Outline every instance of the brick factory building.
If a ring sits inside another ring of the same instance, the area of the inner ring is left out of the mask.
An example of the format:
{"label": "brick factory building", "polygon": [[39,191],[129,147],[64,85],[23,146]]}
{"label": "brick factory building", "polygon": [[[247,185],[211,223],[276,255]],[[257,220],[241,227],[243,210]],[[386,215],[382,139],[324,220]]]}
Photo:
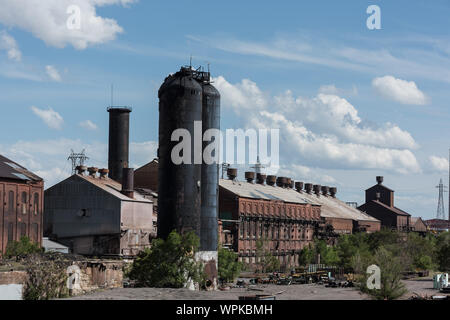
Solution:
{"label": "brick factory building", "polygon": [[158,191],[158,160],[156,157],[155,159],[139,168],[135,170],[134,175],[134,183],[136,188],[140,188],[149,189],[156,192]]}
{"label": "brick factory building", "polygon": [[[266,239],[268,243],[266,250],[270,250],[271,254],[279,259],[281,266],[297,266],[300,251],[306,246],[313,242],[314,233],[320,222],[320,205],[309,200],[301,194],[285,185],[287,180],[279,179],[276,186],[275,176],[268,176],[266,185],[261,180],[256,183],[220,179],[219,184],[219,218],[222,223],[223,234],[222,239],[235,251],[239,253],[239,260],[251,264],[257,263],[256,250],[256,240],[261,239]],[[234,179],[235,175],[229,176]]]}
{"label": "brick factory building", "polygon": [[394,190],[391,189],[383,185],[383,177],[379,176],[376,178],[377,184],[366,190],[365,193],[366,203],[357,208],[360,210],[380,220],[383,227],[407,232],[411,230],[411,215],[408,213],[394,206]]}
{"label": "brick factory building", "polygon": [[252,264],[256,262],[256,240],[261,239],[267,239],[270,252],[280,260],[281,266],[297,266],[300,250],[312,242],[316,236],[332,242],[340,234],[350,234],[354,232],[374,232],[380,230],[380,221],[350,206],[336,198],[336,188],[331,188],[299,182],[293,182],[290,178],[269,176],[265,179],[264,175],[257,174],[256,184],[253,182],[254,172],[246,172],[247,182],[235,181],[237,173],[232,171],[228,180],[221,179],[219,183],[219,213],[221,237],[222,244],[238,252],[241,261]]}
{"label": "brick factory building", "polygon": [[42,242],[43,196],[44,180],[15,162],[1,155],[0,156],[0,196],[2,200],[0,206],[0,254],[5,251],[8,243],[12,241],[18,241],[21,237],[26,236],[41,246]]}
{"label": "brick factory building", "polygon": [[143,249],[149,247],[151,239],[156,238],[156,216],[153,211],[153,204],[151,194],[139,192],[133,189],[133,169],[123,168],[123,183],[121,184],[109,178],[107,169],[88,168],[89,175],[85,175],[86,167],[78,167],[78,173],[46,190],[45,195],[45,202],[44,231],[46,236],[69,247],[73,253],[88,255],[104,255],[133,256]]}

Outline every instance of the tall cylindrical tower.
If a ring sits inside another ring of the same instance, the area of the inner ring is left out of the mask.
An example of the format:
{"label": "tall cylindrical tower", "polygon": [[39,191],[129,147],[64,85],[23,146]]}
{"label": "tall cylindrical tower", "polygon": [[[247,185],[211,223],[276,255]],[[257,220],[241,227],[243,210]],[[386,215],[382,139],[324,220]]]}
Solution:
{"label": "tall cylindrical tower", "polygon": [[109,137],[108,160],[109,177],[112,179],[121,183],[122,179],[123,168],[128,168],[129,162],[129,120],[132,109],[127,107],[110,107],[106,110],[109,112]]}
{"label": "tall cylindrical tower", "polygon": [[[202,163],[202,170],[201,211],[201,225],[200,250],[205,251],[217,251],[218,235],[218,201],[219,159],[218,150],[219,141],[216,141],[217,147],[210,155],[217,158],[212,164]],[[203,90],[202,117],[202,121],[203,135],[207,130],[214,129],[220,130],[220,94],[216,88],[210,83],[208,74],[208,79],[202,85]],[[203,150],[207,150],[206,147],[214,141],[203,141]],[[217,140],[219,137],[215,137]]]}
{"label": "tall cylindrical tower", "polygon": [[[202,106],[202,87],[195,78],[195,71],[190,68],[183,67],[180,71],[167,77],[159,90],[159,147],[158,151],[159,163],[158,176],[159,180],[158,193],[158,236],[165,239],[171,231],[175,230],[180,233],[194,231],[200,237],[201,193],[201,156],[198,164],[199,151],[201,154],[201,143],[197,151],[194,145],[195,125],[200,125],[200,136],[201,134]],[[189,158],[189,163],[175,163],[172,154],[178,158],[182,157]],[[172,135],[177,129],[186,129],[177,131],[183,137],[176,141],[171,141]],[[179,147],[181,142],[185,147],[182,151]]]}

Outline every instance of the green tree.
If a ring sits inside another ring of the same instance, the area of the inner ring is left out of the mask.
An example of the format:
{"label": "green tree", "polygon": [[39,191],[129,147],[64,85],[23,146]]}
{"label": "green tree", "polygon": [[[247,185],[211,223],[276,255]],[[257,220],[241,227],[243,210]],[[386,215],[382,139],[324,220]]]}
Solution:
{"label": "green tree", "polygon": [[439,235],[437,239],[436,249],[437,261],[439,266],[439,270],[442,271],[450,271],[450,232],[444,232]]}
{"label": "green tree", "polygon": [[163,287],[180,288],[185,286],[189,279],[197,283],[203,284],[205,280],[203,269],[203,264],[195,260],[195,254],[198,250],[199,246],[199,238],[192,232],[181,235],[174,231],[172,231],[166,240],[160,239],[153,239],[151,247],[138,254],[132,265],[128,274],[129,278],[136,281],[137,286],[150,287]]}
{"label": "green tree", "polygon": [[240,273],[242,269],[243,265],[242,263],[238,261],[238,254],[226,248],[220,247],[218,251],[218,271],[219,279],[226,282],[233,282]]}
{"label": "green tree", "polygon": [[5,258],[21,257],[36,253],[42,252],[42,250],[39,246],[39,245],[31,241],[28,237],[24,236],[22,237],[21,237],[20,241],[15,241],[9,242],[6,248],[5,253]]}
{"label": "green tree", "polygon": [[[381,300],[392,300],[397,299],[404,295],[407,291],[405,287],[401,281],[403,266],[400,258],[395,256],[384,247],[379,247],[376,251],[374,258],[375,265],[379,267],[381,271],[381,288],[379,289],[366,290],[375,298]],[[361,285],[367,285],[364,281]]]}
{"label": "green tree", "polygon": [[280,263],[278,259],[272,255],[268,247],[268,241],[265,239],[258,239],[256,242],[256,253],[257,263],[256,261],[257,271],[264,272],[271,272],[276,271],[280,269]]}

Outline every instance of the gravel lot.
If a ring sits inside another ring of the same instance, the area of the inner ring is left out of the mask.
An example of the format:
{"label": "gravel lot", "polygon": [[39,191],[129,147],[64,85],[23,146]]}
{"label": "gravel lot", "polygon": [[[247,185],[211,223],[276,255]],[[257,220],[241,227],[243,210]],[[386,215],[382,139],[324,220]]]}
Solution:
{"label": "gravel lot", "polygon": [[[275,295],[277,300],[366,300],[371,298],[366,295],[353,288],[328,288],[322,285],[311,284],[297,285],[259,285],[253,287],[261,290],[249,290],[245,288],[232,288],[227,291],[216,291],[212,292],[200,291],[190,291],[186,289],[144,288],[125,288],[104,290],[81,296],[69,298],[72,300],[238,300],[239,296],[255,295],[259,294]],[[431,279],[425,279],[406,280],[404,282],[409,292],[402,299],[407,299],[417,293],[417,294],[431,296],[440,293],[436,290],[432,289],[433,284]]]}

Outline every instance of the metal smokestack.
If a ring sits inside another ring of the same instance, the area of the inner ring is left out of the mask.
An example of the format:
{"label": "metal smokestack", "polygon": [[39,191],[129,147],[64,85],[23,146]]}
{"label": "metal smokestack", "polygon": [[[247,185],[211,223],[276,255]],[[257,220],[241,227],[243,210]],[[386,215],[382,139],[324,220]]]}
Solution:
{"label": "metal smokestack", "polygon": [[128,168],[129,162],[129,120],[132,109],[127,107],[110,107],[106,110],[109,112],[109,137],[108,160],[109,177],[118,182],[122,182],[122,178],[123,168]]}
{"label": "metal smokestack", "polygon": [[121,193],[130,198],[134,198],[134,169],[132,168],[123,168],[122,181],[122,188]]}

